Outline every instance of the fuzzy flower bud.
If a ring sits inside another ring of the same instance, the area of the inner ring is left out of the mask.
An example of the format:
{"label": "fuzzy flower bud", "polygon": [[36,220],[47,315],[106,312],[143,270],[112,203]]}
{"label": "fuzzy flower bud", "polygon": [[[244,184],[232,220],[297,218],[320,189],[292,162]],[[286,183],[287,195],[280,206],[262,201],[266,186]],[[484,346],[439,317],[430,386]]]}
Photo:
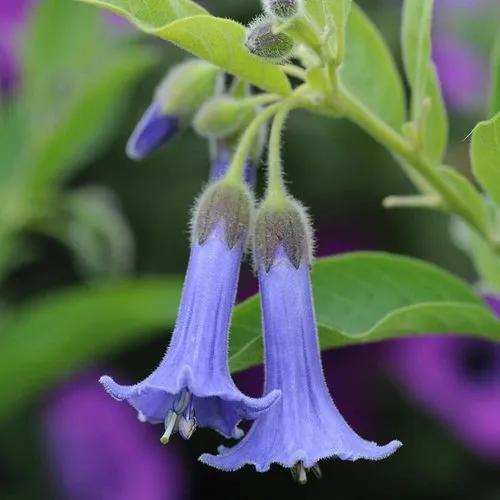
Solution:
{"label": "fuzzy flower bud", "polygon": [[263,0],[263,6],[265,10],[270,16],[274,16],[280,19],[287,19],[295,16],[299,10],[298,1],[296,0]]}
{"label": "fuzzy flower bud", "polygon": [[299,268],[304,259],[309,265],[312,255],[312,232],[305,209],[299,202],[289,196],[284,202],[278,205],[264,202],[257,212],[254,239],[254,254],[256,270],[262,265],[269,271],[278,247],[282,247],[288,258],[295,268]]}
{"label": "fuzzy flower bud", "polygon": [[222,138],[230,136],[243,128],[254,116],[255,112],[252,106],[239,100],[229,96],[220,96],[208,100],[198,111],[193,122],[193,127],[199,135],[209,138]]}
{"label": "fuzzy flower bud", "polygon": [[178,65],[169,71],[156,90],[153,100],[136,126],[127,144],[126,152],[131,159],[141,160],[166,143],[177,134],[184,122],[189,121],[194,113],[206,99],[213,95],[216,86],[219,70],[214,66],[203,61],[193,59]]}
{"label": "fuzzy flower bud", "polygon": [[229,248],[233,248],[239,241],[246,240],[250,224],[252,204],[250,193],[244,185],[235,185],[220,181],[209,186],[201,196],[194,216],[193,229],[193,243],[203,244],[216,227],[220,224],[224,225],[226,242]]}
{"label": "fuzzy flower bud", "polygon": [[284,60],[290,55],[294,45],[293,41],[289,36],[282,32],[276,33],[273,30],[273,20],[265,18],[258,18],[249,25],[245,42],[245,45],[251,54],[266,59],[277,62]]}

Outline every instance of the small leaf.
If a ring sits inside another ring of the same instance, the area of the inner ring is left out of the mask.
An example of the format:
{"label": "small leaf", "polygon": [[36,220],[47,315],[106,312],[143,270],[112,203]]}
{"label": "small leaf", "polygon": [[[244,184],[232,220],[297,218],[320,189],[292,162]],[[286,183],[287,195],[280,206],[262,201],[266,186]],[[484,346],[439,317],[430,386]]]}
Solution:
{"label": "small leaf", "polygon": [[[416,259],[380,253],[356,253],[347,255],[319,260],[314,266],[312,278],[321,345],[323,349],[415,334],[437,332],[450,332],[476,335],[486,338],[500,340],[500,324],[465,283],[439,268]],[[254,297],[237,307],[233,319],[231,343],[231,369],[241,370],[262,361],[261,323],[258,297]]]}
{"label": "small leaf", "polygon": [[487,121],[480,122],[473,130],[471,144],[471,157],[472,167],[474,174],[485,190],[493,199],[500,206],[500,112],[495,117]]}
{"label": "small leaf", "polygon": [[[291,91],[290,84],[285,74],[279,66],[265,62],[251,55],[244,46],[246,31],[245,27],[234,21],[206,15],[204,9],[189,1],[137,0],[132,1],[118,0],[79,0],[106,8],[124,16],[145,32],[162,38],[197,56],[218,66],[230,73],[240,77],[267,91],[285,95]],[[199,7],[202,12],[194,12]]]}
{"label": "small leaf", "polygon": [[411,116],[413,121],[417,123],[422,134],[421,138],[423,150],[429,159],[436,165],[440,163],[446,149],[448,133],[448,125],[446,112],[436,71],[430,58],[431,54],[431,31],[433,0],[405,0],[403,10],[402,35],[402,47],[404,68],[412,91],[411,100]]}
{"label": "small leaf", "polygon": [[429,159],[436,165],[440,164],[446,151],[448,139],[449,127],[447,114],[436,70],[433,63],[429,62],[429,71],[427,83],[426,94],[429,98],[430,107],[427,111],[427,116],[423,123],[423,149]]}
{"label": "small leaf", "polygon": [[340,71],[340,78],[346,89],[350,92],[382,120],[395,129],[400,130],[405,120],[406,108],[404,91],[402,82],[392,56],[383,38],[378,30],[360,8],[353,4],[348,20],[346,36],[346,56]]}
{"label": "small leaf", "polygon": [[500,112],[500,27],[498,31],[491,55],[491,91],[489,107],[490,116],[494,116],[496,114]]}
{"label": "small leaf", "polygon": [[[180,279],[174,277],[167,279],[146,279],[109,284],[84,286],[66,290],[39,298],[6,315],[0,323],[0,351],[2,355],[0,366],[0,417],[15,410],[18,405],[29,400],[35,392],[41,390],[62,376],[77,369],[87,363],[95,363],[97,358],[112,353],[120,347],[144,341],[155,331],[167,329],[174,323],[182,284]],[[165,346],[169,337],[165,333]],[[158,362],[161,356],[158,352]]]}
{"label": "small leaf", "polygon": [[417,119],[422,110],[423,101],[426,94],[427,84],[429,76],[429,63],[431,51],[431,31],[433,0],[405,0],[403,10],[402,33],[403,60],[406,73],[412,88],[412,117]]}
{"label": "small leaf", "polygon": [[471,240],[471,246],[472,256],[476,270],[477,270],[481,278],[482,285],[488,290],[500,293],[500,257],[499,253],[494,251],[482,238],[471,232],[470,236]]}
{"label": "small leaf", "polygon": [[469,212],[476,222],[477,226],[487,232],[488,224],[488,210],[485,201],[480,193],[470,181],[456,170],[450,167],[441,167],[440,170],[447,180],[466,204]]}

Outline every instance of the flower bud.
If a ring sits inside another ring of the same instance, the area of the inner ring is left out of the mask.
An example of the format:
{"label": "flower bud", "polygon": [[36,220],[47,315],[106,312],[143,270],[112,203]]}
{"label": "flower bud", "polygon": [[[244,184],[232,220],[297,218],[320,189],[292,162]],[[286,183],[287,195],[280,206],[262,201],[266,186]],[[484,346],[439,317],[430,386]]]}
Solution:
{"label": "flower bud", "polygon": [[251,121],[255,114],[253,106],[244,103],[237,99],[227,96],[220,96],[208,100],[197,112],[193,121],[193,126],[197,133],[204,137],[217,139],[227,137],[235,133],[240,130]]}
{"label": "flower bud", "polygon": [[305,258],[309,264],[312,259],[312,233],[306,211],[300,203],[291,197],[287,197],[283,203],[275,204],[264,202],[257,212],[254,233],[254,257],[256,270],[262,266],[269,272],[280,245],[293,266],[298,269]]}
{"label": "flower bud", "polygon": [[287,19],[295,16],[299,9],[297,0],[263,0],[263,6],[265,10],[270,16],[274,16],[280,19]]}
{"label": "flower bud", "polygon": [[252,207],[252,201],[250,193],[243,184],[230,184],[222,180],[209,186],[202,195],[195,210],[193,226],[193,240],[202,245],[219,224],[224,224],[225,238],[229,248],[233,248],[240,240],[245,242],[250,224]]}
{"label": "flower bud", "polygon": [[203,103],[207,99],[213,95],[215,91],[219,69],[213,65],[204,61],[196,59],[192,59],[177,65],[171,70],[157,88],[154,99],[159,105],[164,114],[173,115],[190,118],[194,113]]}
{"label": "flower bud", "polygon": [[189,120],[192,115],[207,98],[213,95],[217,82],[218,70],[215,66],[199,60],[190,60],[174,67],[166,76],[157,88],[153,100],[136,126],[127,143],[126,152],[130,159],[141,160],[166,143],[178,132],[183,121]]}
{"label": "flower bud", "polygon": [[273,32],[273,21],[268,18],[257,18],[247,29],[247,34],[245,44],[250,53],[256,56],[273,61],[278,62],[285,59],[291,54],[294,44],[293,40],[289,36],[282,32],[276,33]]}

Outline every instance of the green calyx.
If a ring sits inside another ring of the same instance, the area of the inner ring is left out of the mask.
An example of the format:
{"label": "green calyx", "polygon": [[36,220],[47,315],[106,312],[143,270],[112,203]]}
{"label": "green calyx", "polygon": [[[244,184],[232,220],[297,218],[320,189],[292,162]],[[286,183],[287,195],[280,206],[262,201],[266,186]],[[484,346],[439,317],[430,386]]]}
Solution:
{"label": "green calyx", "polygon": [[203,104],[196,114],[193,122],[193,126],[197,133],[204,137],[216,139],[223,138],[233,135],[244,128],[255,117],[255,107],[252,105],[241,100],[228,96],[221,96],[212,98]]}
{"label": "green calyx", "polygon": [[253,203],[251,195],[243,183],[232,183],[222,180],[209,186],[200,197],[194,214],[193,231],[193,241],[199,244],[203,244],[220,223],[224,225],[225,238],[229,248],[233,248],[239,241],[246,241],[251,219]]}
{"label": "green calyx", "polygon": [[265,17],[260,17],[250,24],[247,30],[247,34],[245,44],[250,53],[261,58],[276,62],[284,61],[291,55],[294,45],[294,41],[286,34],[282,32],[275,32],[273,28],[273,20]]}
{"label": "green calyx", "polygon": [[202,60],[194,59],[189,60],[177,65],[167,74],[156,90],[155,99],[160,105],[164,113],[184,117],[190,118],[203,103],[214,94],[217,85],[218,77],[220,70],[215,66]]}
{"label": "green calyx", "polygon": [[295,268],[299,268],[304,259],[310,264],[312,257],[312,234],[307,214],[303,206],[292,197],[288,196],[280,200],[270,201],[265,200],[257,212],[253,240],[255,265],[256,269],[263,265],[267,273],[272,266],[276,250],[281,245],[290,261]]}

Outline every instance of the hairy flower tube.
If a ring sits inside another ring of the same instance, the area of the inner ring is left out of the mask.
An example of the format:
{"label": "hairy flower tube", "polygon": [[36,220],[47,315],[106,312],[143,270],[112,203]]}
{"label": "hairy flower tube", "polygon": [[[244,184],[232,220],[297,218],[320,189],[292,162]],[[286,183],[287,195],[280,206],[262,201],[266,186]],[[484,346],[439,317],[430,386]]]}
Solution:
{"label": "hairy flower tube", "polygon": [[223,180],[210,185],[200,199],[194,217],[191,253],[176,324],[168,350],[157,369],[143,381],[131,386],[121,386],[107,376],[101,378],[101,382],[107,391],[118,400],[127,400],[139,413],[140,419],[151,422],[165,422],[165,432],[161,440],[166,444],[173,432],[177,431],[187,440],[197,426],[213,428],[225,436],[242,437],[237,425],[241,419],[254,419],[270,407],[279,397],[279,391],[273,391],[261,399],[247,397],[239,391],[231,378],[228,365],[228,329],[235,298],[238,276],[249,224],[251,207],[249,194],[243,184],[232,184]]}
{"label": "hairy flower tube", "polygon": [[254,465],[257,471],[264,472],[274,463],[290,468],[295,479],[301,483],[306,482],[308,469],[320,477],[318,461],[324,458],[333,457],[352,461],[360,459],[378,460],[388,456],[402,445],[398,440],[383,446],[362,439],[348,425],[335,406],[329,394],[322,369],[311,289],[309,265],[310,239],[308,225],[303,209],[288,197],[279,205],[264,202],[257,217],[254,244],[254,251],[260,286],[264,331],[266,381],[265,391],[281,390],[282,396],[270,410],[257,419],[244,439],[232,448],[219,447],[219,455],[204,454],[199,458],[202,462],[223,470],[232,471],[249,464]]}
{"label": "hairy flower tube", "polygon": [[216,86],[218,73],[217,68],[206,62],[197,60],[189,60],[174,67],[165,77],[157,88],[152,101],[135,128],[127,143],[126,150],[127,156],[134,160],[141,160],[168,142],[180,129],[183,122],[188,121],[205,100],[212,95]]}

